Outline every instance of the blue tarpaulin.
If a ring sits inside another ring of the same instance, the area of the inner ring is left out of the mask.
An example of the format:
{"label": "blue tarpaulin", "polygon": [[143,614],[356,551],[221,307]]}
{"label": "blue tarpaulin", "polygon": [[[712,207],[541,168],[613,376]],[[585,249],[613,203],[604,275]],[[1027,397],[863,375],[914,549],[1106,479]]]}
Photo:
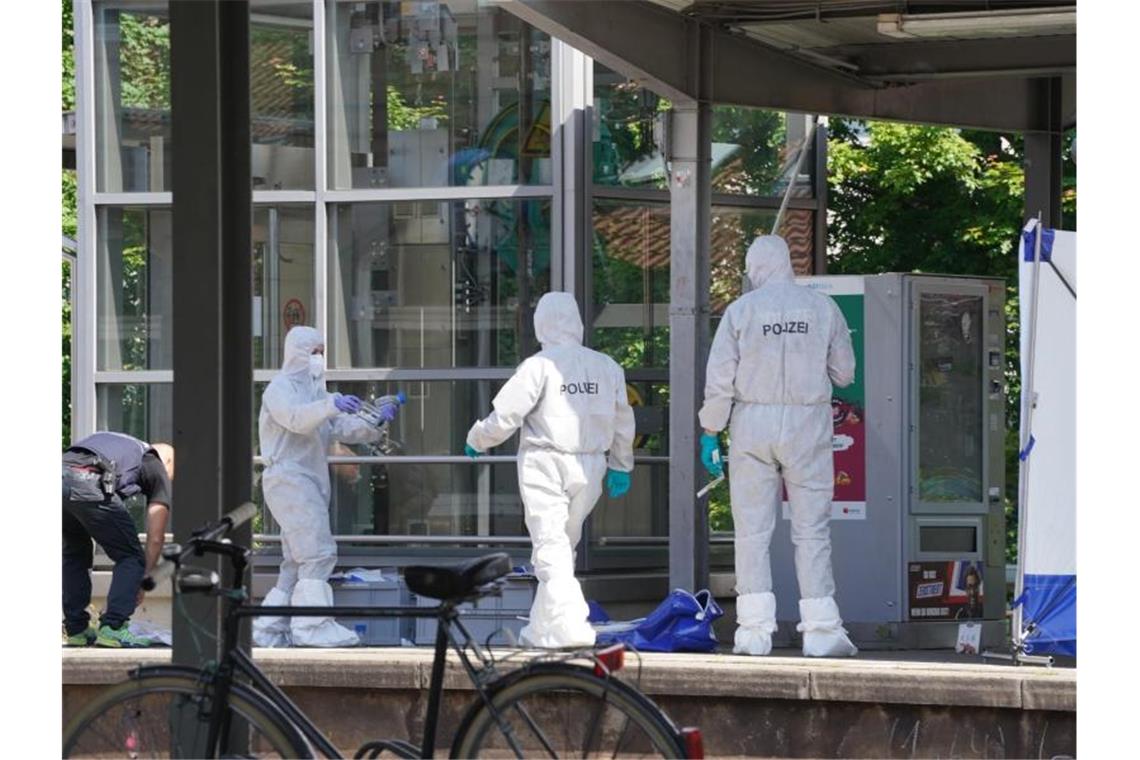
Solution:
{"label": "blue tarpaulin", "polygon": [[1024,581],[1024,591],[1018,601],[1024,606],[1023,619],[1029,631],[1024,640],[1026,653],[1035,654],[1051,654],[1076,656],[1076,575],[1054,575],[1026,574]]}

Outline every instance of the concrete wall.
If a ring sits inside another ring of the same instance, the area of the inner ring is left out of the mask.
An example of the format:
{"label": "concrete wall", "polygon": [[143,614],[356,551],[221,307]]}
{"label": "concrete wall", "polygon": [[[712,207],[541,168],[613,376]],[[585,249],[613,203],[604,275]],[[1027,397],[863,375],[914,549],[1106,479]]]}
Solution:
{"label": "concrete wall", "polygon": [[[885,660],[809,660],[787,657],[754,658],[708,655],[643,655],[640,669],[632,656],[620,677],[634,681],[681,726],[694,725],[702,728],[707,756],[846,757],[874,758],[985,757],[1043,758],[1076,757],[1076,675],[1074,670]],[[326,652],[311,650],[256,650],[255,659],[268,676],[290,695],[348,757],[365,741],[386,737],[420,742],[430,673],[430,651],[400,648]],[[107,684],[121,680],[134,664],[169,662],[169,650],[104,651],[65,650],[63,668],[65,718]],[[448,747],[461,716],[476,694],[453,658],[447,672],[438,746]]]}

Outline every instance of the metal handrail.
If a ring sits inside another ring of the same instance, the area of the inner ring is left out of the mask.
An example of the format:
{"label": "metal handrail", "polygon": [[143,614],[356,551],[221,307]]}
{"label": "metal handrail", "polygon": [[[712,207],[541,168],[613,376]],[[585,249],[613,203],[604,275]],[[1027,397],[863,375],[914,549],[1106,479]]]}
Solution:
{"label": "metal handrail", "polygon": [[[475,459],[462,455],[369,455],[347,456],[331,455],[327,457],[329,464],[492,464],[517,462],[517,455],[498,455],[484,454]],[[635,464],[667,464],[671,461],[669,455],[636,455],[634,459]],[[264,466],[265,462],[262,456],[254,456],[254,465]]]}
{"label": "metal handrail", "polygon": [[[529,536],[460,536],[438,535],[388,535],[343,534],[331,536],[337,543],[370,544],[417,544],[462,545],[496,544],[527,545],[531,543]],[[254,541],[265,543],[281,543],[280,534],[254,534]]]}
{"label": "metal handrail", "polygon": [[[669,536],[602,536],[597,539],[598,546],[634,546],[655,545],[668,546]],[[735,539],[731,536],[709,536],[709,544],[732,544]]]}

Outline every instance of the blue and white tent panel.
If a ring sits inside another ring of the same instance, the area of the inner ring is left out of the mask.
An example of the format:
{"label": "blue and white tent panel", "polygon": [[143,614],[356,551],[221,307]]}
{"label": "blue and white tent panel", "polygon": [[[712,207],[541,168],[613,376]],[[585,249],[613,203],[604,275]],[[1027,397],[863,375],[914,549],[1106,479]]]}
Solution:
{"label": "blue and white tent panel", "polygon": [[[1024,638],[1028,652],[1076,655],[1076,488],[1075,484],[1076,398],[1076,232],[1046,229],[1042,231],[1033,382],[1036,404],[1032,418],[1032,437],[1021,453],[1023,466],[1028,465],[1024,557],[1019,558],[1024,572],[1023,627],[1031,632]],[[1019,289],[1022,375],[1023,389],[1028,373],[1031,308],[1034,283],[1034,250],[1037,232],[1037,220],[1030,220],[1023,232],[1019,254]],[[1026,398],[1022,401],[1022,425],[1027,421]]]}

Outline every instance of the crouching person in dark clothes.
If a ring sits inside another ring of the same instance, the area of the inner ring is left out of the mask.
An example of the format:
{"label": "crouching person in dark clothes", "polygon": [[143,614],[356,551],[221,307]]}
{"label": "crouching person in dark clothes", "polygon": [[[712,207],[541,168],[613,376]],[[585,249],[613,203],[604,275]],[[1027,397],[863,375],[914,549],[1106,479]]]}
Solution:
{"label": "crouching person in dark clothes", "polygon": [[[146,573],[151,571],[160,557],[171,503],[171,483],[174,473],[174,449],[165,443],[150,444],[120,433],[99,432],[75,442],[62,456],[63,560],[63,606],[66,646],[94,646],[118,648],[150,646],[150,640],[130,634],[127,623],[144,596],[139,584]],[[90,572],[93,564],[93,539],[115,564],[106,606],[97,627],[91,623],[87,608],[90,603],[92,589]],[[146,498],[146,548],[141,546],[133,520],[123,501],[140,492]]]}

